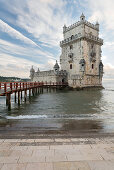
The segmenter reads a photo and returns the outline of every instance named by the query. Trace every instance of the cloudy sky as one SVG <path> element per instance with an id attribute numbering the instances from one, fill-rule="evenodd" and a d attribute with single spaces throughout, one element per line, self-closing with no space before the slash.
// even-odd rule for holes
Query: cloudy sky
<path id="1" fill-rule="evenodd" d="M 33 65 L 36 70 L 40 67 L 40 70 L 47 70 L 51 69 L 57 58 L 58 62 L 61 51 L 59 46 L 59 42 L 63 39 L 62 32 L 62 28 L 64 24 L 70 25 L 78 21 L 82 11 L 85 15 L 87 20 L 93 23 L 99 20 L 100 26 L 100 37 L 104 39 L 104 44 L 102 48 L 102 59 L 104 64 L 106 76 L 114 77 L 114 0 L 52 0 L 0 0 L 0 76 L 8 76 L 29 77 L 29 71 L 32 65 Z"/>

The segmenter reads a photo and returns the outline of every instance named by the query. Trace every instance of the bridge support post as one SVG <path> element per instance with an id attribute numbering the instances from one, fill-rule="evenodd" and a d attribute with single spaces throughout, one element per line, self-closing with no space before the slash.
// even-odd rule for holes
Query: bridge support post
<path id="1" fill-rule="evenodd" d="M 51 92 L 51 87 L 49 87 L 49 92 Z"/>
<path id="2" fill-rule="evenodd" d="M 34 97 L 34 87 L 32 90 L 32 94 Z"/>
<path id="3" fill-rule="evenodd" d="M 36 88 L 36 95 L 37 93 L 37 86 Z"/>
<path id="4" fill-rule="evenodd" d="M 22 90 L 21 92 L 21 101 L 22 99 Z"/>
<path id="5" fill-rule="evenodd" d="M 15 93 L 15 104 L 16 102 L 16 91 Z"/>
<path id="6" fill-rule="evenodd" d="M 31 96 L 31 89 L 29 89 L 29 99 Z"/>
<path id="7" fill-rule="evenodd" d="M 6 104 L 8 107 L 8 111 L 12 110 L 11 109 L 11 94 L 6 94 Z"/>
<path id="8" fill-rule="evenodd" d="M 20 105 L 20 91 L 18 91 L 18 105 Z"/>
<path id="9" fill-rule="evenodd" d="M 8 104 L 8 94 L 6 94 L 6 107 Z"/>
<path id="10" fill-rule="evenodd" d="M 27 96 L 27 90 L 25 90 L 24 93 L 24 100 L 26 104 Z"/>

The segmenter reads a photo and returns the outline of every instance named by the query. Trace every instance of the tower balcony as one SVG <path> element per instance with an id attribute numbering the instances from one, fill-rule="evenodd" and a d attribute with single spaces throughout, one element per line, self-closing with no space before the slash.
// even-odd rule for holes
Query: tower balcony
<path id="1" fill-rule="evenodd" d="M 66 39 L 60 42 L 60 47 L 62 47 L 67 44 L 71 43 L 80 39 L 84 38 L 88 40 L 93 41 L 100 44 L 101 45 L 103 45 L 103 39 L 100 38 L 93 35 L 92 35 L 85 33 L 83 34 L 79 33 Z"/>

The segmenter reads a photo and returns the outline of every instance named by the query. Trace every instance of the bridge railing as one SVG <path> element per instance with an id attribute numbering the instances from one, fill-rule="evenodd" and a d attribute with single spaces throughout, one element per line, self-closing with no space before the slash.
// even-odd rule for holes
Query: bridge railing
<path id="1" fill-rule="evenodd" d="M 0 94 L 4 93 L 13 92 L 15 91 L 28 89 L 31 88 L 29 89 L 33 88 L 45 86 L 61 86 L 59 85 L 63 86 L 67 86 L 68 84 L 69 83 L 58 82 L 54 83 L 56 82 L 50 82 L 52 81 L 48 82 L 47 81 L 45 82 L 41 81 L 43 82 L 0 82 Z"/>

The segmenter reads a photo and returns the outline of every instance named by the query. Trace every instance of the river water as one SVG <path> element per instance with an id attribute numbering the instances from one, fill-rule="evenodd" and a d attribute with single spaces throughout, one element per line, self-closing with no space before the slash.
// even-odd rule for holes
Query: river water
<path id="1" fill-rule="evenodd" d="M 8 112 L 5 103 L 5 97 L 0 97 L 0 130 L 1 134 L 11 134 L 15 133 L 22 134 L 36 134 L 47 133 L 65 134 L 69 135 L 79 133 L 114 133 L 114 80 L 103 80 L 103 85 L 106 89 L 99 90 L 95 90 L 71 91 L 65 90 L 46 92 L 45 90 L 44 93 L 31 98 L 30 100 L 28 99 L 26 104 L 22 101 L 20 106 L 14 103 L 14 97 L 12 94 L 12 110 Z"/>

